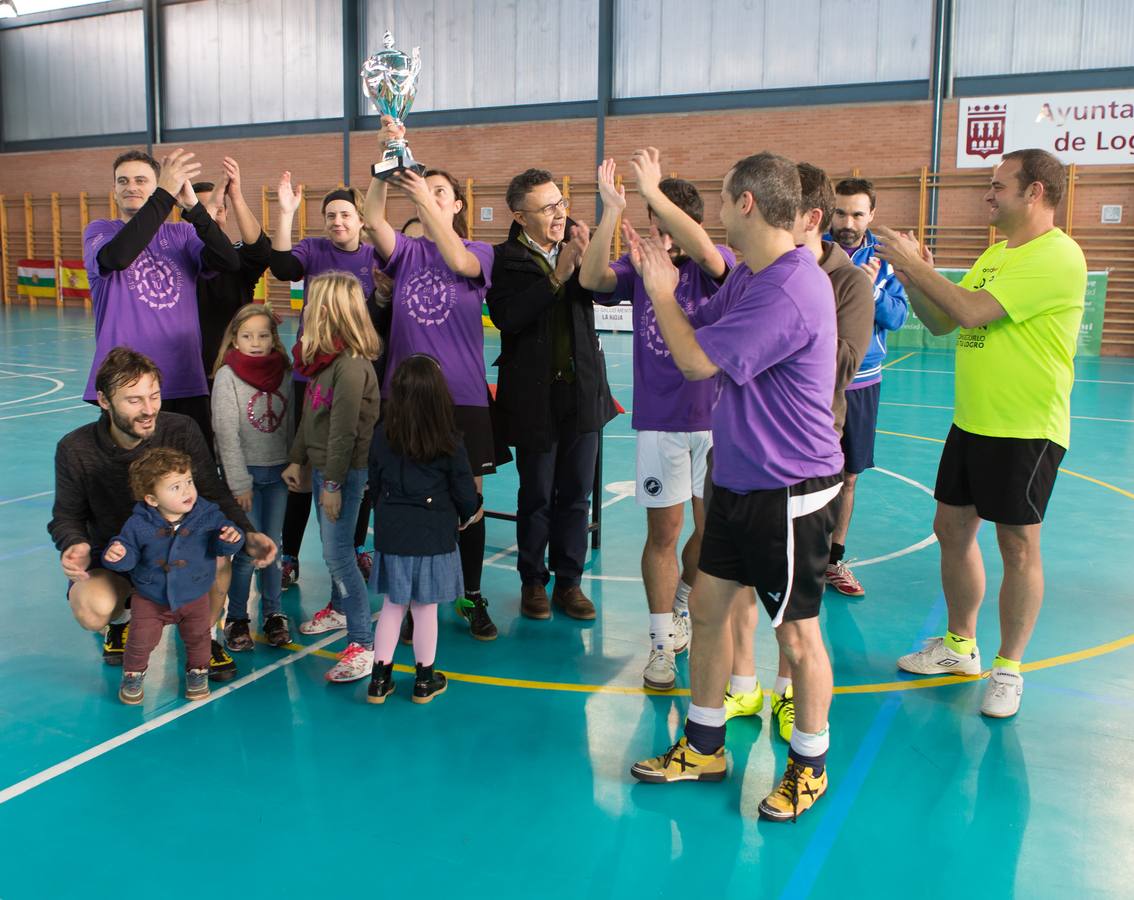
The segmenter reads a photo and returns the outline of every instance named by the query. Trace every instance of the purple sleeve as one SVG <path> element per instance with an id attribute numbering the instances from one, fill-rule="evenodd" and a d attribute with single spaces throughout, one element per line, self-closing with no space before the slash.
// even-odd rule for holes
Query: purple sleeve
<path id="1" fill-rule="evenodd" d="M 726 309 L 719 310 L 715 321 L 696 330 L 696 340 L 708 357 L 738 385 L 745 384 L 773 365 L 789 357 L 807 344 L 809 334 L 797 310 L 780 288 L 760 289 L 747 291 Z"/>
<path id="2" fill-rule="evenodd" d="M 480 278 L 469 279 L 470 283 L 478 287 L 483 287 L 486 291 L 491 285 L 491 275 L 494 262 L 494 250 L 491 244 L 478 241 L 466 241 L 465 245 L 467 250 L 477 259 L 481 267 L 481 274 Z"/>
<path id="3" fill-rule="evenodd" d="M 88 276 L 88 282 L 93 294 L 96 284 L 104 278 L 101 274 L 97 258 L 100 250 L 116 231 L 111 220 L 96 220 L 88 225 L 83 234 L 83 255 L 84 263 Z"/>
<path id="4" fill-rule="evenodd" d="M 602 297 L 620 300 L 633 300 L 635 282 L 637 274 L 630 260 L 628 253 L 611 263 L 609 267 L 616 276 L 616 285 L 613 291 L 606 293 L 595 292 L 596 302 L 603 302 L 596 299 Z"/>
<path id="5" fill-rule="evenodd" d="M 307 271 L 312 248 L 311 243 L 311 239 L 305 238 L 293 246 L 290 252 L 303 268 L 306 274 Z"/>
<path id="6" fill-rule="evenodd" d="M 381 255 L 375 251 L 375 256 L 381 272 L 392 278 L 396 278 L 399 271 L 408 264 L 407 260 L 412 253 L 414 242 L 422 238 L 415 239 L 405 235 L 399 231 L 394 230 L 395 239 L 394 250 L 383 265 Z"/>
<path id="7" fill-rule="evenodd" d="M 178 236 L 181 238 L 185 269 L 195 281 L 198 277 L 210 278 L 217 274 L 206 266 L 203 256 L 206 246 L 192 225 L 183 222 L 178 224 Z"/>
<path id="8" fill-rule="evenodd" d="M 724 245 L 715 245 L 725 262 L 728 272 L 730 272 L 737 266 L 737 261 L 735 253 L 728 247 Z"/>

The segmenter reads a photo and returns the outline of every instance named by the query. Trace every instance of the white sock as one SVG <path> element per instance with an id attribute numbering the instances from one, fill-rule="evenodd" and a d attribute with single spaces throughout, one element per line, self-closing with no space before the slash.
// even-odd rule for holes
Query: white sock
<path id="1" fill-rule="evenodd" d="M 703 725 L 715 727 L 720 727 L 725 725 L 726 719 L 726 711 L 723 705 L 717 708 L 711 708 L 703 707 L 691 704 L 686 717 L 691 721 Z"/>
<path id="2" fill-rule="evenodd" d="M 753 693 L 756 689 L 758 684 L 758 677 L 754 674 L 749 676 L 733 674 L 730 677 L 730 693 L 735 694 Z"/>
<path id="3" fill-rule="evenodd" d="M 127 607 L 119 617 L 112 619 L 109 624 L 116 625 L 123 625 L 128 623 L 131 619 L 131 611 Z"/>
<path id="4" fill-rule="evenodd" d="M 829 747 L 829 726 L 823 728 L 818 734 L 810 734 L 803 732 L 797 727 L 793 729 L 790 747 L 794 754 L 806 757 L 816 757 L 825 754 Z"/>
<path id="5" fill-rule="evenodd" d="M 783 697 L 787 689 L 792 683 L 791 677 L 777 676 L 773 690 L 776 695 Z"/>
<path id="6" fill-rule="evenodd" d="M 655 649 L 667 649 L 672 650 L 674 641 L 673 617 L 671 613 L 650 613 L 650 635 L 651 647 Z"/>
<path id="7" fill-rule="evenodd" d="M 688 615 L 688 601 L 693 587 L 680 580 L 675 596 L 674 612 L 682 616 Z"/>

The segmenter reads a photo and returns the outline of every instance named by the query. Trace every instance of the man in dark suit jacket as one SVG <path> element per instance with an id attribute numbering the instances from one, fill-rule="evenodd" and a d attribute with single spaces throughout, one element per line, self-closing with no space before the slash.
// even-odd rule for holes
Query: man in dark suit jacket
<path id="1" fill-rule="evenodd" d="M 595 608 L 579 587 L 586 553 L 589 503 L 602 427 L 616 414 L 605 372 L 605 360 L 595 332 L 592 295 L 578 284 L 577 268 L 587 242 L 587 229 L 567 219 L 567 203 L 548 171 L 530 169 L 512 179 L 505 197 L 514 219 L 507 241 L 497 245 L 487 304 L 493 322 L 501 333 L 497 403 L 507 443 L 515 446 L 520 483 L 517 516 L 518 569 L 522 580 L 521 613 L 532 619 L 548 619 L 551 613 L 546 587 L 551 575 L 543 557 L 550 544 L 549 563 L 556 577 L 552 600 L 566 615 L 579 619 L 594 619 Z"/>

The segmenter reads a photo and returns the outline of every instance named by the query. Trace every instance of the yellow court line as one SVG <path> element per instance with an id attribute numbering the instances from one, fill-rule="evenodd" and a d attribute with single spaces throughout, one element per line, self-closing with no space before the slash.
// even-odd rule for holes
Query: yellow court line
<path id="1" fill-rule="evenodd" d="M 447 678 L 452 681 L 520 689 L 593 694 L 609 694 L 625 696 L 690 696 L 689 688 L 680 688 L 669 691 L 658 691 L 642 687 L 567 683 L 518 679 L 445 671 Z M 840 686 L 834 687 L 834 695 L 869 694 L 916 690 L 961 684 L 981 680 L 987 673 L 977 676 L 942 676 L 914 680 Z M 1035 671 L 1097 657 L 1134 645 L 1134 633 L 1116 640 L 1081 650 L 1021 665 L 1022 672 Z M 327 650 L 316 650 L 311 655 L 337 661 L 340 654 Z M 412 674 L 416 670 L 412 667 L 395 663 L 394 670 L 401 673 Z M 280 649 L 303 650 L 303 645 L 291 643 Z M 257 642 L 267 643 L 261 635 L 256 635 Z"/>
<path id="2" fill-rule="evenodd" d="M 892 361 L 887 363 L 882 366 L 883 369 L 888 368 L 909 358 L 915 355 L 919 351 L 913 351 L 902 356 Z"/>

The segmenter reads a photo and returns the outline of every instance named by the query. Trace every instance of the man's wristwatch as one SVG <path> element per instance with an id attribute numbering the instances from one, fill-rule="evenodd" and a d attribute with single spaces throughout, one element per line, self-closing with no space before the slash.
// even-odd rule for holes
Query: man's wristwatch
<path id="1" fill-rule="evenodd" d="M 323 485 L 323 490 L 332 493 L 338 493 L 341 489 L 341 483 L 331 480 L 324 480 Z"/>

